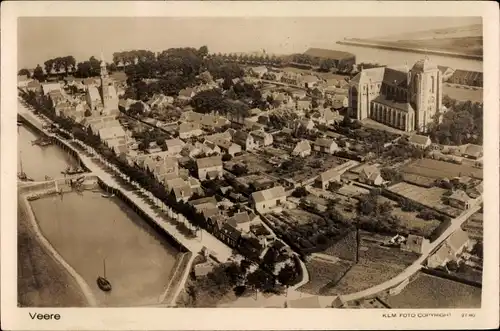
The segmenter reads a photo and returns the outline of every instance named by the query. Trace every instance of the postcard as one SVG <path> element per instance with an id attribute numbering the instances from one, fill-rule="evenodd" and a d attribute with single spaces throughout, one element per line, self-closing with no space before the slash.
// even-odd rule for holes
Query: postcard
<path id="1" fill-rule="evenodd" d="M 258 1 L 178 2 L 69 2 L 19 1 L 2 5 L 1 220 L 1 326 L 9 330 L 199 330 L 482 329 L 499 326 L 499 202 L 498 6 L 487 2 L 277 2 Z"/>

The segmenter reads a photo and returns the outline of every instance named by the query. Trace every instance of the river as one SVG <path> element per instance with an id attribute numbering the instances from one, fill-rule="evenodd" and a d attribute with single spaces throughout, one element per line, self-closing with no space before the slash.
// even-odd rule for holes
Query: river
<path id="1" fill-rule="evenodd" d="M 177 250 L 170 245 L 130 208 L 117 198 L 103 198 L 100 192 L 86 191 L 82 193 L 69 193 L 62 196 L 51 196 L 30 202 L 42 233 L 68 264 L 80 274 L 90 287 L 100 306 L 132 306 L 156 304 L 167 286 L 176 260 L 179 255 Z M 61 177 L 61 171 L 69 165 L 74 165 L 76 161 L 56 146 L 42 147 L 31 145 L 31 141 L 39 137 L 35 133 L 24 127 L 19 127 L 18 142 L 19 153 L 22 157 L 23 170 L 35 180 L 43 180 L 46 175 L 53 177 Z M 104 274 L 104 262 L 106 266 L 106 275 L 113 287 L 112 292 L 106 293 L 99 290 L 96 283 L 97 276 Z"/>
<path id="2" fill-rule="evenodd" d="M 355 54 L 357 63 L 377 63 L 390 66 L 395 66 L 404 65 L 405 60 L 410 68 L 417 61 L 423 58 L 426 54 L 391 50 L 379 49 L 375 48 L 350 45 L 335 44 L 331 49 L 348 52 Z M 437 65 L 448 66 L 454 69 L 458 69 L 483 72 L 483 61 L 436 55 L 433 54 L 428 56 L 431 61 Z"/>

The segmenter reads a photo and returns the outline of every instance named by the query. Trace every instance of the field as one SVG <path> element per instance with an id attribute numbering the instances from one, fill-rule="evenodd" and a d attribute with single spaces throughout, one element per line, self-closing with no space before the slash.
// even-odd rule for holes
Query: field
<path id="1" fill-rule="evenodd" d="M 347 261 L 341 260 L 340 259 L 336 262 L 325 260 L 318 258 L 313 258 L 305 264 L 309 273 L 309 282 L 298 289 L 300 291 L 311 294 L 320 295 L 325 295 L 329 294 L 330 290 L 342 277 L 350 267 L 352 263 Z"/>
<path id="2" fill-rule="evenodd" d="M 419 254 L 404 251 L 394 248 L 381 247 L 380 243 L 388 239 L 388 237 L 372 233 L 362 231 L 359 233 L 360 239 L 360 244 L 358 252 L 358 262 L 354 263 L 346 260 L 339 260 L 335 263 L 325 260 L 314 258 L 306 264 L 309 272 L 310 282 L 301 288 L 304 292 L 316 294 L 329 295 L 335 295 L 351 293 L 363 290 L 379 284 L 392 278 L 399 274 L 418 258 Z M 351 243 L 356 239 L 351 236 L 349 236 Z M 352 249 L 348 247 L 346 254 L 350 250 L 352 256 Z M 328 250 L 326 254 L 332 254 Z"/>
<path id="3" fill-rule="evenodd" d="M 410 184 L 402 182 L 395 185 L 391 186 L 388 190 L 412 200 L 432 209 L 435 209 L 454 217 L 460 215 L 461 210 L 452 207 L 444 204 L 441 200 L 443 193 L 447 191 L 447 190 L 437 187 L 425 188 Z"/>
<path id="4" fill-rule="evenodd" d="M 393 296 L 389 296 L 383 300 L 392 308 L 399 309 L 409 308 L 413 309 L 452 308 L 481 308 L 481 289 L 460 283 L 430 275 L 420 273 L 415 280 L 410 283 L 400 294 Z"/>
<path id="5" fill-rule="evenodd" d="M 462 227 L 468 234 L 471 239 L 483 241 L 483 214 L 481 213 L 476 213 L 471 216 L 472 217 L 467 220 L 462 226 Z"/>
<path id="6" fill-rule="evenodd" d="M 302 225 L 312 223 L 316 223 L 321 220 L 321 217 L 317 215 L 313 214 L 301 209 L 287 209 L 287 210 L 283 212 L 282 216 L 284 216 L 285 217 L 280 217 L 280 219 L 287 219 L 285 220 L 291 224 L 300 225 Z"/>
<path id="7" fill-rule="evenodd" d="M 424 237 L 428 238 L 433 232 L 441 223 L 440 221 L 436 220 L 425 220 L 417 217 L 418 212 L 406 212 L 402 210 L 398 207 L 394 207 L 392 214 L 393 215 L 398 217 L 400 221 L 399 224 L 402 228 L 408 229 L 409 233 L 421 233 Z"/>
<path id="8" fill-rule="evenodd" d="M 342 294 L 351 293 L 363 290 L 379 284 L 392 278 L 399 274 L 418 258 L 418 254 L 404 251 L 394 248 L 380 247 L 379 242 L 385 238 L 382 236 L 365 232 L 360 232 L 361 242 L 359 249 L 359 259 L 357 264 L 353 266 L 331 291 L 331 294 Z"/>
<path id="9" fill-rule="evenodd" d="M 445 83 L 443 86 L 443 95 L 446 95 L 453 99 L 460 101 L 466 101 L 470 100 L 472 102 L 478 102 L 483 103 L 483 89 L 480 88 L 475 90 L 471 88 L 465 87 L 460 85 L 456 85 Z"/>
<path id="10" fill-rule="evenodd" d="M 291 162 L 300 162 L 299 166 L 291 166 L 290 169 L 277 168 L 273 171 L 272 175 L 279 178 L 288 178 L 298 183 L 311 179 L 317 176 L 321 173 L 328 170 L 336 167 L 346 162 L 345 161 L 336 157 L 329 155 L 322 154 L 318 154 L 315 156 L 310 156 L 299 161 L 297 159 Z"/>
<path id="11" fill-rule="evenodd" d="M 469 176 L 474 178 L 483 179 L 483 170 L 481 169 L 466 165 L 460 165 L 447 162 L 424 158 L 415 161 L 405 166 L 402 170 L 403 172 L 437 179 L 458 177 L 461 176 Z"/>
<path id="12" fill-rule="evenodd" d="M 248 169 L 248 173 L 251 174 L 262 172 L 265 173 L 273 170 L 273 166 L 266 162 L 265 158 L 260 157 L 254 154 L 246 153 L 242 153 L 244 154 L 234 157 L 231 161 L 225 162 L 230 170 L 233 165 L 238 163 L 246 165 Z"/>

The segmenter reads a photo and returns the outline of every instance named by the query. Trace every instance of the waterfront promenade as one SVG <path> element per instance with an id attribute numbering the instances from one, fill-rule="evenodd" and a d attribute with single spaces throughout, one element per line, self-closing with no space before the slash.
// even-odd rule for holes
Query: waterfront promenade
<path id="1" fill-rule="evenodd" d="M 168 295 L 168 302 L 161 303 L 160 305 L 171 306 L 176 302 L 178 296 L 182 290 L 187 279 L 188 273 L 195 255 L 204 248 L 215 253 L 218 259 L 222 262 L 228 261 L 233 254 L 232 249 L 204 230 L 198 229 L 194 238 L 188 238 L 177 229 L 169 220 L 165 218 L 165 213 L 159 213 L 160 209 L 166 211 L 171 219 L 183 220 L 184 216 L 176 213 L 168 206 L 154 197 L 151 193 L 135 185 L 137 189 L 133 190 L 123 187 L 115 177 L 120 177 L 126 181 L 127 177 L 90 147 L 74 139 L 68 141 L 60 138 L 44 130 L 43 125 L 49 124 L 48 120 L 37 117 L 30 111 L 20 104 L 18 113 L 24 120 L 28 121 L 42 132 L 57 139 L 69 149 L 73 150 L 78 156 L 83 164 L 89 169 L 93 176 L 98 177 L 103 183 L 112 188 L 118 190 L 153 220 L 159 226 L 173 237 L 188 250 L 194 253 L 187 264 L 187 270 L 176 270 L 183 273 L 180 284 L 170 284 L 166 290 L 174 291 L 174 295 Z M 74 148 L 69 142 L 75 142 L 88 152 L 90 156 L 85 155 L 85 153 Z M 178 286 L 174 289 L 170 289 L 170 286 Z M 165 293 L 159 298 L 166 298 Z M 148 196 L 145 202 L 144 195 Z"/>

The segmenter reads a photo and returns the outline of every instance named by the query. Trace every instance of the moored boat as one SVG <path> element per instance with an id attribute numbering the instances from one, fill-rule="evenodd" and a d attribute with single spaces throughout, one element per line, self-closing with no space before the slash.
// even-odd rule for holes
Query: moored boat
<path id="1" fill-rule="evenodd" d="M 112 287 L 110 282 L 109 281 L 106 277 L 106 267 L 105 260 L 103 260 L 103 264 L 104 274 L 103 276 L 98 276 L 97 280 L 97 284 L 100 289 L 105 292 L 107 292 L 111 291 Z"/>

